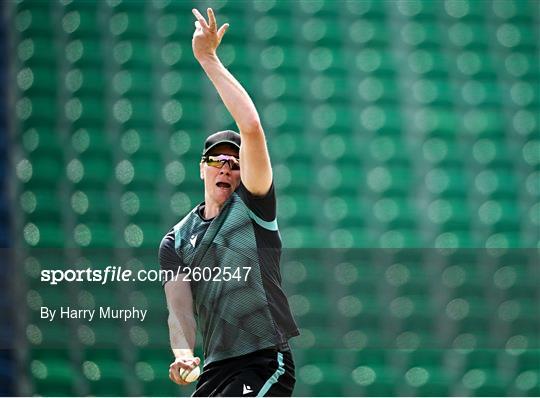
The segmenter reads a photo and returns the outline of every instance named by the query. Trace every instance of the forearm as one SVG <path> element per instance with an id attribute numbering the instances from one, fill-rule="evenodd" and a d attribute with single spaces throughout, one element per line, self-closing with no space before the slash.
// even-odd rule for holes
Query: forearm
<path id="1" fill-rule="evenodd" d="M 242 86 L 230 72 L 226 69 L 217 56 L 207 56 L 199 60 L 200 64 L 218 92 L 224 104 L 235 121 L 241 133 L 247 134 L 260 125 L 260 119 L 254 104 L 249 95 Z"/>
<path id="2" fill-rule="evenodd" d="M 175 357 L 178 358 L 188 356 L 193 356 L 193 352 L 195 343 L 196 329 L 196 323 L 193 316 L 181 314 L 170 314 L 168 319 L 169 331 L 171 347 Z"/>

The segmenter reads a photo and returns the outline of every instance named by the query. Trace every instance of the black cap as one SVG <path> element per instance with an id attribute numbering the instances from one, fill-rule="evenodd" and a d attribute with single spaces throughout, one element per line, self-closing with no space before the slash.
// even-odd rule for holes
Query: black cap
<path id="1" fill-rule="evenodd" d="M 207 137 L 204 144 L 203 156 L 207 154 L 211 149 L 220 144 L 228 144 L 240 149 L 241 139 L 239 134 L 231 130 L 227 130 L 223 131 L 219 131 Z"/>

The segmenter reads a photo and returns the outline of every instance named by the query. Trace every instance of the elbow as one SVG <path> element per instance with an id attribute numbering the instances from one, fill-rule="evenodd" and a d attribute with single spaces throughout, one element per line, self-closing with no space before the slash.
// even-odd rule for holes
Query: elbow
<path id="1" fill-rule="evenodd" d="M 242 126 L 239 126 L 241 134 L 248 135 L 263 134 L 263 130 L 262 125 L 259 118 L 255 117 L 256 118 L 251 118 L 247 120 L 242 123 Z"/>

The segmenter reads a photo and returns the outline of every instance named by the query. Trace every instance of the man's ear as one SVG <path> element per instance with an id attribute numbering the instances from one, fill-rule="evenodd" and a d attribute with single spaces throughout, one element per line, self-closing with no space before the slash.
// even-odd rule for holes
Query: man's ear
<path id="1" fill-rule="evenodd" d="M 202 162 L 200 162 L 200 179 L 203 180 L 204 180 L 204 163 Z"/>

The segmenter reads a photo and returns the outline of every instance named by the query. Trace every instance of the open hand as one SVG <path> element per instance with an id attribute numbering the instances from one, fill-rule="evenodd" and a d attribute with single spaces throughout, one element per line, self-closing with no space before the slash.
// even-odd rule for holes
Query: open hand
<path id="1" fill-rule="evenodd" d="M 200 61 L 207 56 L 216 56 L 216 50 L 229 26 L 228 22 L 221 26 L 218 31 L 215 15 L 211 7 L 207 9 L 208 17 L 208 24 L 204 17 L 200 13 L 197 9 L 193 9 L 192 11 L 197 20 L 195 23 L 195 29 L 192 40 L 192 46 L 195 58 Z"/>

